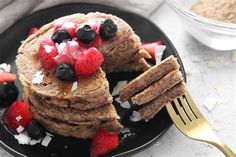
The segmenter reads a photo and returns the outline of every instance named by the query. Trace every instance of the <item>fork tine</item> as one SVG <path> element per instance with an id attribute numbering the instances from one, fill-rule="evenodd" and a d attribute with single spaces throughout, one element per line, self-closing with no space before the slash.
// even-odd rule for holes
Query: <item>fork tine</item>
<path id="1" fill-rule="evenodd" d="M 179 115 L 183 120 L 185 123 L 186 124 L 190 123 L 190 121 L 183 109 L 177 99 L 174 99 L 174 102 L 177 109 L 179 113 Z"/>
<path id="2" fill-rule="evenodd" d="M 186 91 L 184 95 L 188 103 L 190 108 L 197 118 L 203 117 L 203 116 L 200 112 L 196 105 L 192 99 L 188 91 Z"/>
<path id="3" fill-rule="evenodd" d="M 179 128 L 183 128 L 185 125 L 181 118 L 179 117 L 175 111 L 175 110 L 172 105 L 171 102 L 168 102 L 166 105 L 166 107 L 171 118 L 174 122 L 175 125 Z"/>
<path id="4" fill-rule="evenodd" d="M 191 121 L 195 119 L 196 119 L 196 118 L 194 114 L 191 110 L 189 106 L 186 101 L 185 99 L 184 101 L 184 98 L 182 96 L 180 97 L 179 98 L 184 109 L 186 113 L 190 119 Z"/>

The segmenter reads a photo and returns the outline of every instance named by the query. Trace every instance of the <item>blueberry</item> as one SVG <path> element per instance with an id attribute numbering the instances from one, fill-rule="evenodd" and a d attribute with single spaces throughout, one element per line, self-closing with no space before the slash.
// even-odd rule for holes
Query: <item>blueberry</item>
<path id="1" fill-rule="evenodd" d="M 90 25 L 85 25 L 81 28 L 80 28 L 76 31 L 76 35 L 79 40 L 83 42 L 88 44 L 89 43 L 95 40 L 96 36 L 96 32 L 94 31 Z"/>
<path id="2" fill-rule="evenodd" d="M 115 37 L 116 33 L 118 29 L 117 25 L 110 19 L 105 19 L 105 20 L 101 22 L 99 31 L 100 33 L 101 38 L 105 40 L 108 40 L 114 37 Z"/>
<path id="3" fill-rule="evenodd" d="M 74 81 L 75 79 L 74 75 L 74 71 L 73 67 L 69 64 L 63 64 L 59 65 L 56 69 L 56 76 L 59 80 L 64 81 Z"/>
<path id="4" fill-rule="evenodd" d="M 3 82 L 5 83 L 0 83 L 0 107 L 5 107 L 10 105 L 11 104 L 17 99 L 18 95 L 18 90 L 14 83 L 15 82 Z"/>
<path id="5" fill-rule="evenodd" d="M 33 139 L 37 140 L 45 136 L 45 130 L 37 121 L 33 119 L 30 123 L 26 130 L 28 135 Z"/>
<path id="6" fill-rule="evenodd" d="M 52 34 L 51 38 L 53 41 L 59 44 L 62 42 L 64 41 L 62 40 L 71 40 L 71 36 L 70 35 L 66 30 L 62 29 L 56 31 Z"/>

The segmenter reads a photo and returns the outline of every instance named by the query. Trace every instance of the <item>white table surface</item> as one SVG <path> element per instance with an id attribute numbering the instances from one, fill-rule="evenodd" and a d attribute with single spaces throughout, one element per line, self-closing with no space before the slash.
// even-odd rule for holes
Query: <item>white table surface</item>
<path id="1" fill-rule="evenodd" d="M 232 62 L 231 57 L 231 52 L 220 52 L 208 48 L 199 43 L 185 32 L 176 14 L 171 10 L 167 4 L 164 4 L 155 12 L 150 16 L 150 20 L 159 26 L 166 34 L 173 43 L 178 51 L 187 72 L 188 88 L 193 98 L 198 104 L 200 109 L 210 122 L 214 125 L 217 136 L 236 152 L 236 63 Z M 215 148 L 200 142 L 191 140 L 182 135 L 173 125 L 163 136 L 150 147 L 143 151 L 133 155 L 133 157 L 223 157 L 223 155 Z M 207 97 L 214 97 L 218 102 L 212 110 L 208 111 L 203 104 Z M 0 147 L 0 157 L 8 157 L 12 156 Z M 214 66 L 209 66 L 209 64 L 214 63 Z"/>

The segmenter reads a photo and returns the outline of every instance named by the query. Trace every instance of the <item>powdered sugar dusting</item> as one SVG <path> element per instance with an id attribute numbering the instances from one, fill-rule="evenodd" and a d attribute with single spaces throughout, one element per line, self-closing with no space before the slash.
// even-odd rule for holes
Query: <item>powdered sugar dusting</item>
<path id="1" fill-rule="evenodd" d="M 77 89 L 78 83 L 76 80 L 72 85 L 71 92 L 75 91 Z"/>
<path id="2" fill-rule="evenodd" d="M 41 84 L 39 83 L 43 82 L 44 74 L 43 76 L 42 71 L 37 71 L 39 72 L 35 72 L 37 73 L 35 74 L 33 79 L 32 82 L 34 84 Z"/>
<path id="3" fill-rule="evenodd" d="M 130 121 L 135 122 L 142 120 L 140 113 L 136 111 L 133 111 L 132 115 L 130 117 Z"/>
<path id="4" fill-rule="evenodd" d="M 21 133 L 25 128 L 24 127 L 20 125 L 21 126 L 17 127 L 16 131 L 19 133 Z"/>
<path id="5" fill-rule="evenodd" d="M 120 90 L 123 86 L 127 84 L 128 81 L 126 80 L 122 81 L 119 81 L 115 87 L 114 87 L 111 95 L 113 96 L 118 95 Z"/>
<path id="6" fill-rule="evenodd" d="M 155 56 L 156 64 L 158 64 L 161 60 L 163 54 L 166 48 L 166 46 L 164 45 L 157 45 L 155 48 Z"/>
<path id="7" fill-rule="evenodd" d="M 131 106 L 130 105 L 128 101 L 127 101 L 123 103 L 121 102 L 119 97 L 115 98 L 115 101 L 120 104 L 121 107 L 126 109 L 130 109 Z"/>
<path id="8" fill-rule="evenodd" d="M 50 142 L 52 139 L 49 135 L 46 135 L 41 144 L 46 147 L 47 147 Z"/>

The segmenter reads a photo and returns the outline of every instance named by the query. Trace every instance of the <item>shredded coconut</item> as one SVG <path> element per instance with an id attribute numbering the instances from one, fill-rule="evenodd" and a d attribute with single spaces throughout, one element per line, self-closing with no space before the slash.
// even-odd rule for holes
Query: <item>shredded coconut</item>
<path id="1" fill-rule="evenodd" d="M 16 130 L 19 134 L 20 133 L 25 129 L 24 127 L 20 125 L 20 126 L 16 128 Z"/>
<path id="2" fill-rule="evenodd" d="M 17 135 L 14 135 L 14 138 L 17 139 L 19 144 L 24 144 L 22 145 L 26 144 L 29 144 L 31 139 L 30 138 L 30 137 L 25 134 L 21 133 Z"/>
<path id="3" fill-rule="evenodd" d="M 42 145 L 46 147 L 47 147 L 50 142 L 52 139 L 49 135 L 46 135 L 41 144 Z"/>
<path id="4" fill-rule="evenodd" d="M 38 71 L 34 76 L 33 80 L 32 81 L 33 84 L 41 84 L 39 83 L 43 82 L 44 74 L 43 76 L 42 71 Z"/>
<path id="5" fill-rule="evenodd" d="M 135 122 L 140 121 L 142 119 L 140 113 L 136 111 L 133 111 L 132 115 L 130 117 L 130 121 Z"/>
<path id="6" fill-rule="evenodd" d="M 59 44 L 58 49 L 58 53 L 62 53 L 66 45 L 66 44 L 67 43 L 63 42 Z"/>
<path id="7" fill-rule="evenodd" d="M 121 102 L 119 97 L 115 98 L 115 101 L 120 104 L 121 107 L 126 109 L 130 109 L 131 106 L 130 105 L 128 101 L 126 101 L 123 103 Z"/>
<path id="8" fill-rule="evenodd" d="M 72 85 L 71 92 L 75 91 L 77 89 L 78 83 L 76 80 Z"/>
<path id="9" fill-rule="evenodd" d="M 54 47 L 53 46 L 45 45 L 43 46 L 46 52 L 47 53 L 51 53 Z"/>
<path id="10" fill-rule="evenodd" d="M 20 115 L 16 117 L 16 120 L 19 122 L 22 118 Z"/>
<path id="11" fill-rule="evenodd" d="M 0 73 L 3 72 L 10 72 L 11 68 L 11 65 L 9 64 L 4 63 L 0 64 Z"/>
<path id="12" fill-rule="evenodd" d="M 155 48 L 155 56 L 156 64 L 158 64 L 161 60 L 163 54 L 166 48 L 166 46 L 164 45 L 157 45 Z"/>
<path id="13" fill-rule="evenodd" d="M 43 140 L 41 139 L 37 140 L 31 139 L 29 143 L 30 145 L 34 145 L 41 142 Z"/>
<path id="14" fill-rule="evenodd" d="M 123 86 L 127 84 L 127 80 L 123 81 L 119 81 L 115 87 L 114 87 L 111 95 L 114 96 L 118 95 L 120 90 Z"/>

